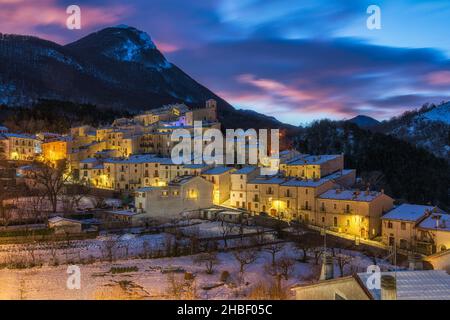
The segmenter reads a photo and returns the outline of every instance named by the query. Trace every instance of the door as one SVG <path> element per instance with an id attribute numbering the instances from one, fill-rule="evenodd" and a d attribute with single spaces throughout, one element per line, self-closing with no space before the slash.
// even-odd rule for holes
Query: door
<path id="1" fill-rule="evenodd" d="M 393 247 L 395 244 L 395 238 L 392 236 L 390 236 L 389 239 L 389 246 Z"/>

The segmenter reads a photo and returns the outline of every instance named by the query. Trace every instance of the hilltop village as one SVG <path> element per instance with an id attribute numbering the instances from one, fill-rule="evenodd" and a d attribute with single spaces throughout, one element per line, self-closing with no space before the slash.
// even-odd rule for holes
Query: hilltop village
<path id="1" fill-rule="evenodd" d="M 195 121 L 202 121 L 203 129 L 222 129 L 217 114 L 217 102 L 209 99 L 203 108 L 190 108 L 183 104 L 171 104 L 128 118 L 117 119 L 109 126 L 95 128 L 87 125 L 74 127 L 65 135 L 43 132 L 33 135 L 11 132 L 5 127 L 0 127 L 0 149 L 2 153 L 1 182 L 6 193 L 1 199 L 1 213 L 2 231 L 14 230 L 15 234 L 29 233 L 30 228 L 48 230 L 63 237 L 70 236 L 74 238 L 91 233 L 96 235 L 103 230 L 128 230 L 132 228 L 148 228 L 183 220 L 186 225 L 190 219 L 218 221 L 222 232 L 216 236 L 223 239 L 227 248 L 227 225 L 238 225 L 243 235 L 243 226 L 255 226 L 262 221 L 276 230 L 278 223 L 282 223 L 282 228 L 295 229 L 299 226 L 304 230 L 375 248 L 414 257 L 448 254 L 450 246 L 450 216 L 438 207 L 419 204 L 399 204 L 382 190 L 372 190 L 369 185 L 362 189 L 355 188 L 358 178 L 354 169 L 344 167 L 344 154 L 309 155 L 293 150 L 280 150 L 278 159 L 279 171 L 276 175 L 261 175 L 261 165 L 175 164 L 170 157 L 175 143 L 171 138 L 172 131 L 181 128 L 193 133 Z M 89 206 L 82 199 L 95 198 L 96 202 Z M 294 288 L 298 297 L 304 295 Z M 334 277 L 323 275 L 323 280 Z"/>

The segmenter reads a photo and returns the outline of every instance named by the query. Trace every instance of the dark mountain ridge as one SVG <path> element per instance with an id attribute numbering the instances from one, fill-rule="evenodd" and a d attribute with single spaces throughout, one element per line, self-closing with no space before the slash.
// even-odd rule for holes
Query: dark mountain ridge
<path id="1" fill-rule="evenodd" d="M 226 128 L 248 127 L 263 128 L 284 128 L 291 132 L 296 132 L 296 128 L 260 114 L 256 115 L 236 110 L 224 100 L 196 81 L 172 63 L 168 62 L 145 32 L 126 26 L 118 26 L 103 29 L 72 43 L 63 46 L 53 42 L 30 36 L 10 35 L 0 34 L 0 104 L 11 106 L 32 106 L 41 100 L 66 101 L 82 104 L 92 104 L 100 107 L 122 109 L 134 112 L 155 108 L 167 103 L 182 102 L 192 107 L 201 107 L 207 99 L 213 98 L 218 101 L 219 117 Z"/>

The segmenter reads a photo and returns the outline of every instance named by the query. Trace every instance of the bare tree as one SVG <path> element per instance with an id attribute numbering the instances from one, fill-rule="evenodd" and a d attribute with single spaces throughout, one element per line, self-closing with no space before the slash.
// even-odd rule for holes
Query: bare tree
<path id="1" fill-rule="evenodd" d="M 103 255 L 109 262 L 113 262 L 115 258 L 117 246 L 117 240 L 113 238 L 109 238 L 108 240 L 104 241 L 103 246 Z"/>
<path id="2" fill-rule="evenodd" d="M 239 265 L 239 271 L 241 278 L 241 280 L 243 280 L 244 274 L 246 267 L 255 262 L 259 256 L 259 252 L 255 250 L 246 250 L 240 248 L 234 251 L 233 250 L 233 255 L 236 260 L 238 261 Z"/>
<path id="3" fill-rule="evenodd" d="M 340 251 L 336 254 L 335 258 L 338 266 L 339 268 L 341 278 L 342 277 L 344 276 L 344 270 L 345 266 L 351 264 L 353 257 L 342 253 L 341 249 L 338 250 Z"/>
<path id="4" fill-rule="evenodd" d="M 0 218 L 2 222 L 3 225 L 7 227 L 13 218 L 14 216 L 13 211 L 14 213 L 14 206 L 11 204 L 3 204 L 3 200 L 0 200 Z"/>
<path id="5" fill-rule="evenodd" d="M 58 197 L 62 195 L 64 191 L 65 184 L 70 178 L 70 174 L 67 172 L 68 170 L 67 162 L 65 160 L 61 160 L 53 166 L 48 163 L 34 163 L 34 170 L 32 170 L 30 174 L 31 178 L 35 181 L 37 187 L 42 189 L 46 197 L 49 201 L 52 208 L 52 212 L 57 212 L 57 207 Z"/>
<path id="6" fill-rule="evenodd" d="M 277 244 L 272 244 L 268 246 L 264 247 L 264 249 L 263 250 L 267 252 L 271 255 L 271 260 L 272 266 L 275 266 L 276 262 L 276 256 L 283 248 L 283 244 L 279 243 L 275 243 Z"/>
<path id="7" fill-rule="evenodd" d="M 197 298 L 197 294 L 196 287 L 194 279 L 182 279 L 171 272 L 167 276 L 167 292 L 170 298 L 178 300 L 193 300 Z"/>
<path id="8" fill-rule="evenodd" d="M 90 198 L 89 198 L 94 208 L 98 208 L 97 209 L 106 207 L 106 198 L 102 192 L 96 189 L 94 189 L 90 191 Z"/>
<path id="9" fill-rule="evenodd" d="M 224 242 L 224 247 L 227 248 L 228 248 L 228 246 L 227 239 L 229 235 L 233 234 L 234 231 L 236 227 L 234 224 L 228 223 L 225 220 L 224 216 L 222 215 L 220 215 L 219 219 L 221 223 L 220 228 L 222 236 L 222 238 Z"/>
<path id="10" fill-rule="evenodd" d="M 212 274 L 214 271 L 214 266 L 220 263 L 220 261 L 217 256 L 217 252 L 207 252 L 198 255 L 194 257 L 194 263 L 198 265 L 204 265 L 206 269 L 207 270 L 205 270 L 207 274 Z"/>
<path id="11" fill-rule="evenodd" d="M 322 240 L 321 239 L 320 235 L 319 235 L 315 233 L 305 233 L 297 237 L 295 244 L 297 249 L 302 252 L 302 256 L 299 261 L 306 263 L 308 259 L 308 252 L 309 252 L 313 249 L 320 246 Z"/>
<path id="12" fill-rule="evenodd" d="M 295 264 L 295 260 L 289 257 L 285 256 L 283 256 L 278 260 L 276 264 L 281 274 L 285 279 L 286 280 L 288 280 L 292 273 L 293 273 Z"/>

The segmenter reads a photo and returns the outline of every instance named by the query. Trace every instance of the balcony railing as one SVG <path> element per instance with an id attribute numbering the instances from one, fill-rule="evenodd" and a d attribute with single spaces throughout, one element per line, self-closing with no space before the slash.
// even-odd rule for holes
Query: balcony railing
<path id="1" fill-rule="evenodd" d="M 312 209 L 312 207 L 310 206 L 301 206 L 301 210 L 307 211 L 311 211 Z"/>

